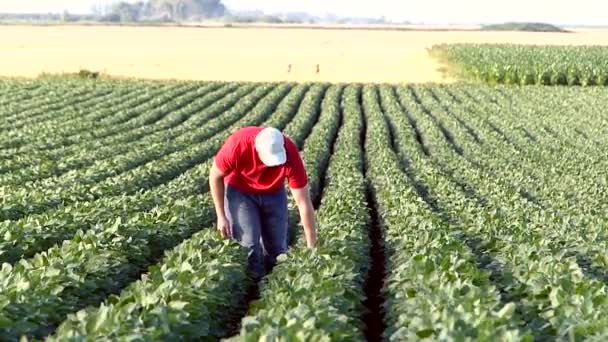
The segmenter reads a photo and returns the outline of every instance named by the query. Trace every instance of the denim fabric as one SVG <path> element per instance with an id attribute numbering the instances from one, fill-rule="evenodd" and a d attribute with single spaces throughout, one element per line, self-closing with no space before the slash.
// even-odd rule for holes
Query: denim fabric
<path id="1" fill-rule="evenodd" d="M 287 252 L 288 218 L 288 206 L 286 190 L 284 188 L 279 192 L 271 194 L 248 194 L 226 184 L 225 199 L 225 211 L 234 239 L 249 250 L 248 255 L 248 264 L 249 270 L 256 281 L 261 279 L 274 265 L 278 256 Z"/>

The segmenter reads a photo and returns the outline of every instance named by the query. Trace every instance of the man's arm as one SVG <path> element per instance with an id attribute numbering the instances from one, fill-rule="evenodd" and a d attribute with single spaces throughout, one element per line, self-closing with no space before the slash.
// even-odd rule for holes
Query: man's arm
<path id="1" fill-rule="evenodd" d="M 300 216 L 303 227 L 307 245 L 308 248 L 315 248 L 317 243 L 316 227 L 315 216 L 314 208 L 312 203 L 308 186 L 298 189 L 291 189 L 292 194 L 299 211 Z"/>
<path id="2" fill-rule="evenodd" d="M 209 181 L 210 189 L 212 196 L 215 208 L 217 219 L 217 228 L 220 232 L 224 238 L 232 238 L 231 232 L 224 208 L 224 193 L 225 189 L 224 182 L 224 178 L 226 175 L 217 167 L 214 161 L 210 171 L 209 177 Z"/>

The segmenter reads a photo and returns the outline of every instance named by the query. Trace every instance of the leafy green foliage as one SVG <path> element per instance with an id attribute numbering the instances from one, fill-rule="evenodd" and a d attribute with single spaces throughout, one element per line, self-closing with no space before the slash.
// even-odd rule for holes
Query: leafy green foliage
<path id="1" fill-rule="evenodd" d="M 365 198 L 365 185 L 362 160 L 363 154 L 360 141 L 362 126 L 362 117 L 357 102 L 360 87 L 352 86 L 346 88 L 340 105 L 341 88 L 330 87 L 323 102 L 321 118 L 306 143 L 304 154 L 307 164 L 316 161 L 311 177 L 312 193 L 319 197 L 319 171 L 326 166 L 320 161 L 330 159 L 329 150 L 325 145 L 332 135 L 338 135 L 326 175 L 327 181 L 318 215 L 318 222 L 320 239 L 317 249 L 313 251 L 297 248 L 293 250 L 277 265 L 264 284 L 260 300 L 253 304 L 250 315 L 243 319 L 241 333 L 234 340 L 254 341 L 267 339 L 328 341 L 335 340 L 361 339 L 363 325 L 360 319 L 363 297 L 362 289 L 369 262 L 368 258 L 369 242 L 367 238 L 367 227 L 369 220 Z M 343 123 L 338 134 L 338 124 L 341 114 Z"/>
<path id="2" fill-rule="evenodd" d="M 364 92 L 363 103 L 368 126 L 367 135 L 367 156 L 370 167 L 369 172 L 385 230 L 389 273 L 385 287 L 387 302 L 387 319 L 388 327 L 385 337 L 390 340 L 408 340 L 426 338 L 436 339 L 450 337 L 458 339 L 469 336 L 479 340 L 492 338 L 507 339 L 522 338 L 514 327 L 513 304 L 502 304 L 498 293 L 489 283 L 488 274 L 478 269 L 471 252 L 449 233 L 448 228 L 439 221 L 417 192 L 412 177 L 408 178 L 402 170 L 398 156 L 392 151 L 391 132 L 382 111 L 377 88 L 367 87 Z M 384 100 L 393 102 L 385 104 L 386 113 L 404 117 L 398 110 L 388 89 Z"/>
<path id="3" fill-rule="evenodd" d="M 377 274 L 370 274 L 370 242 L 370 206 L 377 207 L 382 241 L 373 241 L 385 247 L 386 273 L 383 291 L 386 340 L 606 340 L 608 266 L 606 225 L 608 208 L 606 143 L 608 95 L 603 87 L 487 87 L 476 85 L 417 86 L 116 81 L 39 80 L 32 81 L 0 80 L 0 196 L 0 335 L 2 340 L 16 341 L 21 338 L 62 340 L 216 340 L 240 332 L 234 340 L 362 340 L 367 328 L 364 283 Z M 206 181 L 213 154 L 232 131 L 247 124 L 280 127 L 299 146 L 308 171 L 319 224 L 319 246 L 314 252 L 304 249 L 301 235 L 292 233 L 294 245 L 262 285 L 260 299 L 246 306 L 250 282 L 246 270 L 246 253 L 234 243 L 222 241 L 212 227 L 215 219 Z M 291 231 L 297 232 L 297 209 L 290 203 Z"/>
<path id="4" fill-rule="evenodd" d="M 421 153 L 418 142 L 412 137 L 407 123 L 396 140 L 401 147 L 401 157 L 417 176 L 415 180 L 428 186 L 434 209 L 440 221 L 450 225 L 454 239 L 471 250 L 477 266 L 490 273 L 489 281 L 500 291 L 501 302 L 515 304 L 514 321 L 521 331 L 538 339 L 567 339 L 603 338 L 606 334 L 601 315 L 604 305 L 598 294 L 606 291 L 598 249 L 602 244 L 597 223 L 604 215 L 600 214 L 603 205 L 595 200 L 604 196 L 591 188 L 597 189 L 595 167 L 589 167 L 602 148 L 577 133 L 576 120 L 567 108 L 584 108 L 592 116 L 602 101 L 598 95 L 606 91 L 600 88 L 581 90 L 562 88 L 528 88 L 507 92 L 492 92 L 480 87 L 407 87 L 399 87 L 396 92 L 401 105 L 413 121 L 429 153 Z M 593 236 L 593 243 L 583 236 Z M 583 105 L 593 98 L 592 105 Z"/>
<path id="5" fill-rule="evenodd" d="M 608 48 L 599 46 L 531 46 L 507 44 L 442 44 L 433 46 L 429 51 L 432 56 L 447 64 L 447 70 L 450 75 L 462 79 L 493 84 L 548 85 L 591 86 L 608 86 Z"/>
<path id="6" fill-rule="evenodd" d="M 61 326 L 54 338 L 58 340 L 71 339 L 77 340 L 83 337 L 125 338 L 140 337 L 145 339 L 172 338 L 205 338 L 213 340 L 226 335 L 232 330 L 231 323 L 238 320 L 249 285 L 246 269 L 246 253 L 235 245 L 218 242 L 219 236 L 214 232 L 201 232 L 190 241 L 186 242 L 169 253 L 160 267 L 152 267 L 149 274 L 116 297 L 112 297 L 97 309 L 91 309 L 78 313 Z M 299 104 L 310 95 L 319 97 L 324 86 L 315 86 L 310 92 L 307 85 L 295 87 L 276 107 L 272 116 L 262 124 L 282 128 L 290 122 L 297 122 L 310 114 L 299 110 Z M 198 199 L 199 205 L 210 210 L 212 206 L 210 196 L 206 195 Z M 267 103 L 262 103 L 249 114 L 266 113 Z M 192 249 L 201 244 L 202 252 L 192 253 Z M 198 277 L 194 287 L 191 282 L 193 274 Z M 181 260 L 183 264 L 175 264 L 174 258 Z M 151 303 L 146 302 L 145 298 L 153 298 Z M 97 324 L 101 320 L 105 321 L 105 325 Z M 201 224 L 210 224 L 209 220 Z M 171 281 L 176 277 L 180 281 Z M 210 214 L 207 219 L 214 218 Z"/>
<path id="7" fill-rule="evenodd" d="M 161 265 L 151 267 L 142 280 L 135 282 L 118 296 L 111 296 L 100 308 L 84 310 L 70 316 L 57 331 L 50 341 L 75 341 L 83 338 L 128 339 L 136 339 L 140 338 L 149 340 L 170 339 L 188 340 L 195 339 L 214 340 L 226 335 L 231 326 L 227 324 L 235 319 L 234 315 L 239 305 L 243 305 L 243 300 L 249 281 L 246 270 L 246 251 L 232 242 L 222 241 L 212 228 L 198 233 L 172 251 L 168 253 Z"/>

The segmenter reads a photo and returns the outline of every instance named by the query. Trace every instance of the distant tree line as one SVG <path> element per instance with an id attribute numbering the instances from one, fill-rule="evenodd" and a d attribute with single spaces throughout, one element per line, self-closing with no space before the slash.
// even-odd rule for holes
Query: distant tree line
<path id="1" fill-rule="evenodd" d="M 222 17 L 226 14 L 226 8 L 220 0 L 152 0 L 148 1 L 140 1 L 135 3 L 131 3 L 123 1 L 111 5 L 110 8 L 94 7 L 94 13 L 101 21 L 118 22 L 159 21 L 174 21 L 197 20 Z"/>
<path id="2" fill-rule="evenodd" d="M 65 11 L 61 13 L 25 13 L 21 14 L 13 13 L 0 13 L 0 22 L 16 22 L 18 23 L 25 22 L 29 23 L 34 22 L 38 23 L 55 22 L 67 22 L 90 21 L 94 21 L 98 20 L 98 17 L 91 15 L 70 14 L 68 11 Z"/>
<path id="3" fill-rule="evenodd" d="M 377 24 L 386 23 L 385 18 L 346 18 L 333 15 L 327 15 L 323 17 L 316 16 L 303 12 L 296 12 L 269 14 L 259 11 L 229 11 L 221 0 L 152 0 L 133 2 L 122 1 L 107 5 L 98 4 L 91 8 L 91 14 L 72 14 L 66 11 L 62 13 L 28 14 L 0 14 L 0 22 L 28 22 L 32 23 L 81 22 L 141 23 L 199 21 L 210 19 L 220 19 L 227 24 L 238 23 L 263 23 L 276 24 L 291 23 L 310 24 L 323 23 L 360 24 Z"/>
<path id="4" fill-rule="evenodd" d="M 546 23 L 530 22 L 506 22 L 508 23 L 483 25 L 481 30 L 486 31 L 514 31 L 537 32 L 557 32 L 564 33 L 568 31 L 560 27 L 550 24 Z"/>
<path id="5" fill-rule="evenodd" d="M 111 22 L 137 22 L 141 21 L 162 22 L 197 21 L 212 18 L 220 18 L 227 23 L 268 23 L 272 24 L 293 23 L 331 23 L 354 24 L 379 24 L 387 22 L 384 17 L 378 18 L 347 18 L 330 15 L 323 17 L 314 16 L 304 12 L 296 12 L 273 14 L 267 14 L 261 11 L 229 11 L 221 0 L 150 0 L 133 3 L 122 1 L 109 6 L 97 6 L 93 8 L 93 14 L 102 21 Z"/>
<path id="6" fill-rule="evenodd" d="M 328 14 L 324 16 L 317 16 L 304 12 L 294 12 L 267 14 L 262 11 L 231 11 L 224 17 L 224 21 L 228 23 L 258 23 L 281 24 L 362 24 L 379 24 L 392 23 L 384 17 L 375 18 L 353 17 L 341 17 L 336 15 Z M 406 21 L 400 22 L 400 24 L 410 24 Z"/>

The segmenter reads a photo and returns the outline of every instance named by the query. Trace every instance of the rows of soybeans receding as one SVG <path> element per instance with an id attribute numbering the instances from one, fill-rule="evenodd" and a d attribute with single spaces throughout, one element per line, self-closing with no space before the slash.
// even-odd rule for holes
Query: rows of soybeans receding
<path id="1" fill-rule="evenodd" d="M 465 80 L 495 84 L 536 85 L 602 86 L 608 86 L 608 46 L 557 46 L 502 44 L 441 44 L 433 46 L 429 51 L 430 55 L 447 65 L 445 69 L 450 76 Z"/>
<path id="2" fill-rule="evenodd" d="M 544 87 L 536 86 L 315 84 L 140 81 L 55 79 L 51 80 L 0 80 L 0 340 L 101 341 L 211 340 L 276 341 L 445 340 L 604 340 L 608 338 L 608 135 L 608 89 L 601 87 Z M 214 154 L 234 130 L 251 125 L 276 127 L 293 139 L 305 162 L 318 225 L 319 244 L 315 250 L 306 250 L 295 204 L 290 202 L 290 250 L 259 285 L 247 273 L 247 252 L 234 242 L 223 240 L 214 227 L 215 213 L 207 179 Z"/>

